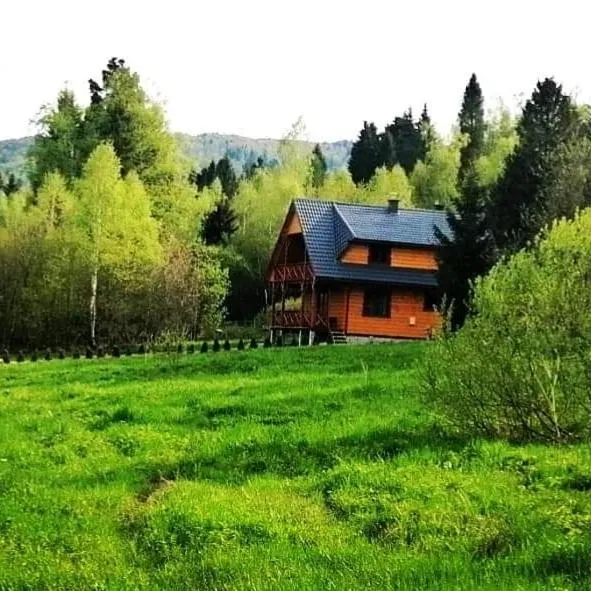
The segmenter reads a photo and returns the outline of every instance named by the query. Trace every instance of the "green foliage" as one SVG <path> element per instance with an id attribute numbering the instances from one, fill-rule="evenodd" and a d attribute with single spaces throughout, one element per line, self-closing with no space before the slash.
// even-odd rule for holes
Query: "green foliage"
<path id="1" fill-rule="evenodd" d="M 208 351 L 208 345 L 207 341 L 204 341 L 202 344 L 200 351 L 202 353 L 207 353 Z"/>
<path id="2" fill-rule="evenodd" d="M 231 349 L 231 345 L 228 339 L 225 339 L 223 346 L 224 351 L 230 351 Z"/>
<path id="3" fill-rule="evenodd" d="M 355 184 L 365 184 L 370 180 L 378 166 L 380 166 L 381 157 L 380 140 L 375 124 L 364 121 L 363 127 L 359 134 L 358 140 L 352 146 L 348 169 Z"/>
<path id="4" fill-rule="evenodd" d="M 465 432 L 498 436 L 513 440 L 537 439 L 555 441 L 586 439 L 590 437 L 589 381 L 591 377 L 591 293 L 589 282 L 591 275 L 591 210 L 586 210 L 572 222 L 558 221 L 546 237 L 530 251 L 521 251 L 508 261 L 496 266 L 489 276 L 477 282 L 473 306 L 474 314 L 457 334 L 441 339 L 432 351 L 426 386 L 428 396 L 445 416 Z"/>
<path id="5" fill-rule="evenodd" d="M 237 344 L 237 348 L 239 351 L 243 351 L 245 348 L 244 340 L 241 337 Z"/>
<path id="6" fill-rule="evenodd" d="M 319 188 L 324 184 L 328 167 L 320 146 L 320 144 L 316 144 L 312 153 L 311 162 L 311 172 L 310 185 L 314 188 Z"/>
<path id="7" fill-rule="evenodd" d="M 249 347 L 251 349 L 257 349 L 258 347 L 258 341 L 253 337 L 250 342 Z"/>
<path id="8" fill-rule="evenodd" d="M 461 184 L 473 168 L 483 152 L 485 137 L 484 106 L 484 101 L 481 88 L 474 73 L 473 73 L 464 92 L 462 107 L 458 117 L 459 123 L 459 131 L 466 136 L 466 143 L 461 147 L 460 159 L 459 180 Z"/>
<path id="9" fill-rule="evenodd" d="M 500 248 L 505 251 L 514 252 L 527 245 L 552 218 L 547 215 L 546 190 L 551 178 L 551 164 L 559 149 L 570 139 L 577 128 L 576 123 L 578 116 L 570 97 L 562 92 L 562 87 L 553 80 L 548 78 L 538 83 L 530 99 L 526 102 L 517 128 L 518 146 L 508 159 L 505 172 L 496 189 L 493 206 L 494 224 L 497 242 Z"/>
<path id="10" fill-rule="evenodd" d="M 214 352 L 218 352 L 221 350 L 221 346 L 219 340 L 216 338 L 213 343 L 212 350 Z"/>
<path id="11" fill-rule="evenodd" d="M 475 169 L 470 169 L 465 177 L 460 196 L 454 203 L 455 209 L 448 209 L 447 221 L 453 235 L 449 238 L 437 228 L 435 234 L 441 246 L 438 252 L 438 285 L 443 298 L 443 311 L 448 318 L 452 330 L 459 328 L 464 322 L 470 307 L 472 284 L 476 278 L 485 275 L 494 264 L 497 259 L 494 239 L 487 215 L 488 201 L 488 191 L 481 187 Z"/>
<path id="12" fill-rule="evenodd" d="M 460 166 L 461 150 L 466 140 L 461 136 L 456 136 L 448 145 L 437 139 L 433 140 L 424 161 L 418 161 L 409 179 L 412 187 L 413 202 L 419 207 L 432 208 L 437 204 L 450 205 L 459 197 L 458 186 L 458 174 Z"/>
<path id="13" fill-rule="evenodd" d="M 591 579 L 589 446 L 517 445 L 447 436 L 417 396 L 419 362 L 432 345 L 406 344 L 250 351 L 243 355 L 183 357 L 173 368 L 163 356 L 6 366 L 1 368 L 0 461 L 0 587 L 10 590 L 31 587 L 149 590 L 154 589 L 396 589 L 490 589 L 537 591 L 544 589 L 587 589 Z"/>

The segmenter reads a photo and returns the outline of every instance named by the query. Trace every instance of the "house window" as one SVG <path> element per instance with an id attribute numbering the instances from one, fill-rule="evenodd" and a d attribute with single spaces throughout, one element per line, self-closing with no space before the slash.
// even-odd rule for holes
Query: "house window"
<path id="1" fill-rule="evenodd" d="M 425 311 L 432 312 L 440 306 L 440 300 L 439 293 L 434 289 L 427 289 L 424 293 L 424 303 L 423 310 Z"/>
<path id="2" fill-rule="evenodd" d="M 363 316 L 374 317 L 380 317 L 389 318 L 391 310 L 390 301 L 390 291 L 385 288 L 370 288 L 365 290 L 364 294 L 363 309 Z"/>
<path id="3" fill-rule="evenodd" d="M 369 251 L 368 260 L 369 264 L 375 264 L 390 265 L 390 254 L 391 250 L 390 246 L 377 244 L 373 244 L 369 246 Z"/>

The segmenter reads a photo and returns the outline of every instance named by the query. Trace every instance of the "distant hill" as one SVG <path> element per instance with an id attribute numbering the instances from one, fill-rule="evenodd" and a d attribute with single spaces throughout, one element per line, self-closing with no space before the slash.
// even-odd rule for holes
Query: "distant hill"
<path id="1" fill-rule="evenodd" d="M 198 166 L 202 167 L 208 165 L 211 160 L 218 160 L 227 154 L 239 172 L 245 165 L 249 165 L 261 157 L 268 163 L 277 162 L 277 151 L 280 140 L 272 139 L 256 139 L 233 135 L 226 135 L 214 133 L 206 133 L 195 136 L 184 134 L 175 134 L 185 155 Z M 32 136 L 21 138 L 0 141 L 0 171 L 7 172 L 14 172 L 19 176 L 23 177 L 25 172 L 26 154 L 33 140 Z M 321 142 L 321 147 L 327 161 L 329 169 L 337 169 L 346 167 L 351 149 L 352 142 L 347 139 L 335 142 Z M 313 148 L 314 143 L 302 142 L 306 147 Z"/>

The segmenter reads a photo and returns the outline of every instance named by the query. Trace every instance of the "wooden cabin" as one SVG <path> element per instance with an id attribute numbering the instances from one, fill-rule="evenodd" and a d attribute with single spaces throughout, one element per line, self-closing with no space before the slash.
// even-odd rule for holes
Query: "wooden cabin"
<path id="1" fill-rule="evenodd" d="M 269 327 L 272 338 L 278 334 L 295 333 L 302 342 L 311 343 L 315 338 L 343 342 L 350 336 L 425 339 L 440 325 L 441 320 L 436 308 L 438 295 L 436 274 L 437 268 L 436 252 L 438 243 L 434 230 L 436 226 L 446 234 L 450 232 L 444 211 L 400 208 L 397 200 L 391 198 L 385 206 L 359 205 L 298 198 L 291 205 L 272 255 L 267 273 L 270 303 Z"/>

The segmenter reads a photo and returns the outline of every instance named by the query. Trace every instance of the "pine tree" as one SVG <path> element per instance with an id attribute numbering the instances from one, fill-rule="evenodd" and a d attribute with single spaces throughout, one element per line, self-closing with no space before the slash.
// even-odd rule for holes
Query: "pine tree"
<path id="1" fill-rule="evenodd" d="M 419 160 L 425 161 L 427 153 L 436 140 L 436 137 L 434 129 L 428 110 L 427 104 L 425 103 L 418 123 L 417 124 L 417 128 L 421 136 L 422 143 Z"/>
<path id="2" fill-rule="evenodd" d="M 461 151 L 461 161 L 459 173 L 459 181 L 461 185 L 463 180 L 474 166 L 476 161 L 482 154 L 484 146 L 485 136 L 484 103 L 482 91 L 477 79 L 476 74 L 472 74 L 464 92 L 462 107 L 458 116 L 460 132 L 467 136 L 467 142 Z"/>
<path id="3" fill-rule="evenodd" d="M 327 164 L 320 145 L 316 144 L 312 153 L 311 162 L 311 183 L 312 187 L 317 188 L 321 187 L 324 183 L 327 171 Z"/>
<path id="4" fill-rule="evenodd" d="M 395 142 L 391 132 L 386 129 L 380 136 L 380 166 L 385 166 L 389 171 L 397 164 L 397 158 Z"/>
<path id="5" fill-rule="evenodd" d="M 456 209 L 447 211 L 447 221 L 453 235 L 449 238 L 436 227 L 435 233 L 441 245 L 438 254 L 439 265 L 438 276 L 439 288 L 444 297 L 444 303 L 450 316 L 451 326 L 454 330 L 462 326 L 469 311 L 472 280 L 489 272 L 496 259 L 494 239 L 487 214 L 487 205 L 488 199 L 487 190 L 480 186 L 476 172 L 472 168 L 466 177 L 461 194 L 455 205 Z"/>
<path id="6" fill-rule="evenodd" d="M 238 189 L 238 180 L 233 167 L 228 157 L 221 158 L 215 166 L 215 175 L 220 181 L 222 188 L 222 192 L 228 199 L 232 199 L 235 195 Z"/>
<path id="7" fill-rule="evenodd" d="M 386 127 L 386 131 L 390 132 L 393 137 L 397 161 L 403 168 L 408 176 L 410 175 L 416 163 L 422 157 L 424 151 L 424 147 L 420 131 L 417 124 L 415 125 L 411 109 L 410 108 L 400 117 L 396 117 L 394 122 Z"/>
<path id="8" fill-rule="evenodd" d="M 7 182 L 4 184 L 3 191 L 6 196 L 9 197 L 19 191 L 22 185 L 21 181 L 17 179 L 14 173 L 10 173 Z"/>
<path id="9" fill-rule="evenodd" d="M 358 139 L 353 145 L 351 150 L 351 154 L 348 166 L 349 171 L 353 180 L 357 184 L 365 184 L 371 179 L 375 171 L 380 165 L 380 143 L 375 124 L 365 121 Z"/>
<path id="10" fill-rule="evenodd" d="M 238 228 L 237 217 L 228 198 L 222 198 L 213 211 L 207 217 L 203 226 L 203 238 L 208 245 L 226 244 Z"/>
<path id="11" fill-rule="evenodd" d="M 577 129 L 577 115 L 570 97 L 562 92 L 562 87 L 553 80 L 548 78 L 538 83 L 530 99 L 526 102 L 517 128 L 518 138 L 518 146 L 508 159 L 504 173 L 495 190 L 492 211 L 495 235 L 498 247 L 504 252 L 515 252 L 528 244 L 551 219 L 546 198 L 546 188 L 552 178 L 552 162 L 556 155 Z"/>

